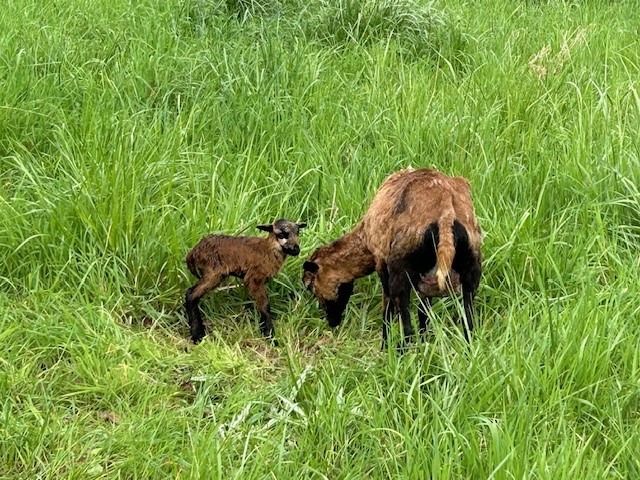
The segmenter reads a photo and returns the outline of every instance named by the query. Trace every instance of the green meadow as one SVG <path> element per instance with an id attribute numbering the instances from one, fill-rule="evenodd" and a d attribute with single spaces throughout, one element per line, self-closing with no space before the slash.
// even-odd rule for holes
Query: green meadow
<path id="1" fill-rule="evenodd" d="M 8 0 L 0 10 L 0 477 L 10 479 L 182 478 L 245 479 L 631 479 L 640 477 L 640 3 L 630 0 L 436 0 L 60 0 L 45 2 Z M 346 233 L 359 220 L 380 183 L 390 172 L 407 167 L 431 167 L 469 179 L 483 232 L 484 271 L 475 305 L 477 327 L 468 345 L 455 321 L 461 304 L 454 298 L 436 302 L 430 334 L 403 354 L 380 350 L 381 290 L 375 275 L 358 281 L 342 326 L 331 331 L 301 280 L 302 264 L 315 248 Z M 206 233 L 262 235 L 254 226 L 282 217 L 310 224 L 301 234 L 301 256 L 289 259 L 268 287 L 280 347 L 269 346 L 260 336 L 252 304 L 241 284 L 231 279 L 202 303 L 209 333 L 202 343 L 192 346 L 182 304 L 185 290 L 195 282 L 183 264 L 187 251 Z M 402 332 L 396 322 L 392 334 L 398 340 Z"/>

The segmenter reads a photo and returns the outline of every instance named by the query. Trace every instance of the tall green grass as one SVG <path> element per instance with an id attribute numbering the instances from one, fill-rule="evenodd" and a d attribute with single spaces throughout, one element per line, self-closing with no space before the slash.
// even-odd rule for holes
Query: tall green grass
<path id="1" fill-rule="evenodd" d="M 4 478 L 634 478 L 640 474 L 640 395 L 639 316 L 640 154 L 636 2 L 526 2 L 312 1 L 61 1 L 44 5 L 14 0 L 0 10 L 0 474 Z M 301 263 L 314 248 L 347 232 L 361 216 L 378 185 L 391 171 L 408 166 L 431 166 L 469 178 L 484 232 L 485 269 L 477 301 L 478 328 L 467 346 L 453 320 L 459 307 L 451 298 L 435 305 L 431 335 L 403 356 L 379 351 L 380 295 L 376 277 L 359 280 L 343 326 L 331 332 L 300 283 Z M 288 260 L 269 288 L 281 348 L 271 348 L 260 338 L 250 303 L 241 287 L 213 293 L 204 305 L 210 335 L 201 345 L 191 347 L 181 305 L 185 289 L 193 282 L 182 261 L 186 252 L 205 233 L 257 234 L 254 226 L 281 217 L 307 221 L 300 257 Z"/>

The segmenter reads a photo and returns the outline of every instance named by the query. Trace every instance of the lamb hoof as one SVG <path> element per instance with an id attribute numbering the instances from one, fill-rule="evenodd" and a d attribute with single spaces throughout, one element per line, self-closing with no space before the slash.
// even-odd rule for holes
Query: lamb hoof
<path id="1" fill-rule="evenodd" d="M 195 345 L 199 344 L 201 342 L 205 335 L 204 332 L 198 332 L 191 335 L 191 342 Z"/>

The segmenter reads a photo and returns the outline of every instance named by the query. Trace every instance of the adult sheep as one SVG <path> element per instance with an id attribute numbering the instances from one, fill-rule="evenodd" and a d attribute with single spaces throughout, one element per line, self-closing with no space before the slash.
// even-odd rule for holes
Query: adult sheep
<path id="1" fill-rule="evenodd" d="M 432 169 L 405 169 L 392 174 L 381 185 L 364 216 L 352 231 L 335 241 L 316 250 L 303 265 L 303 283 L 317 298 L 330 326 L 335 327 L 341 323 L 344 311 L 352 293 L 355 279 L 377 272 L 382 283 L 383 303 L 382 348 L 386 346 L 390 321 L 396 312 L 400 314 L 406 344 L 414 336 L 409 307 L 412 289 L 425 296 L 424 307 L 419 310 L 419 329 L 426 332 L 430 297 L 449 295 L 461 286 L 465 316 L 462 329 L 467 340 L 473 327 L 473 302 L 481 276 L 481 232 L 474 212 L 469 181 L 461 177 L 452 177 Z"/>

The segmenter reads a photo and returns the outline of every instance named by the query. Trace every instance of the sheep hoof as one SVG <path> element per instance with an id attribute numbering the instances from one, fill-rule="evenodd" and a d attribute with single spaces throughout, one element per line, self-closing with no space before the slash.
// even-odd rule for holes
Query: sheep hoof
<path id="1" fill-rule="evenodd" d="M 196 345 L 200 343 L 204 337 L 205 336 L 204 332 L 200 332 L 196 333 L 191 336 L 191 340 L 194 345 Z"/>

